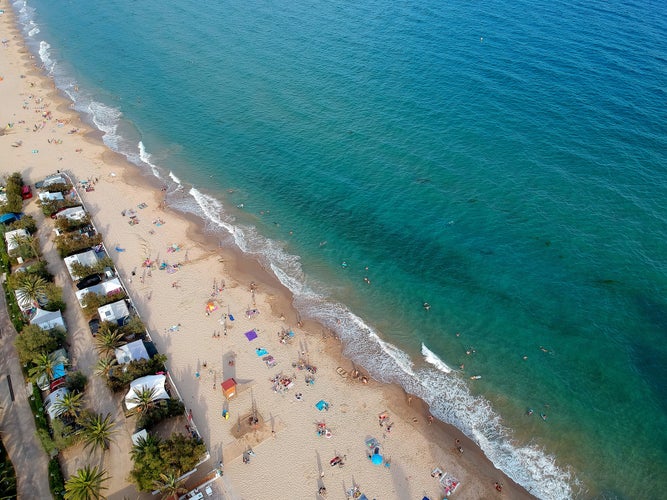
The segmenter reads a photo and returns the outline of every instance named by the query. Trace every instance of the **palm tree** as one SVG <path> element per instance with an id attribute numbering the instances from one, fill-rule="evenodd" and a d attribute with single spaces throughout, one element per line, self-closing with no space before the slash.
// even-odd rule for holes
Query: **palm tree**
<path id="1" fill-rule="evenodd" d="M 38 275 L 34 274 L 23 273 L 19 279 L 18 279 L 16 292 L 19 302 L 28 302 L 34 305 L 39 303 L 40 299 L 44 298 L 48 289 L 48 283 L 45 279 Z"/>
<path id="2" fill-rule="evenodd" d="M 83 402 L 82 403 L 83 393 L 77 393 L 69 392 L 65 394 L 54 403 L 54 407 L 58 414 L 61 414 L 73 417 L 74 419 L 78 418 Z"/>
<path id="3" fill-rule="evenodd" d="M 157 450 L 162 440 L 157 436 L 155 436 L 148 434 L 147 437 L 140 437 L 137 442 L 132 448 L 130 452 L 130 455 L 133 461 L 136 462 L 140 460 L 149 450 Z"/>
<path id="4" fill-rule="evenodd" d="M 12 238 L 12 242 L 16 247 L 16 253 L 24 259 L 29 259 L 33 257 L 39 257 L 39 243 L 33 236 L 16 234 Z"/>
<path id="5" fill-rule="evenodd" d="M 100 448 L 104 451 L 108 450 L 113 436 L 116 431 L 114 428 L 117 424 L 112 420 L 111 413 L 105 416 L 98 414 L 99 415 L 92 416 L 86 419 L 83 424 L 84 442 L 84 448 L 91 446 L 94 448 Z"/>
<path id="6" fill-rule="evenodd" d="M 99 359 L 95 367 L 95 375 L 101 376 L 108 377 L 110 373 L 114 366 L 118 365 L 117 359 L 114 357 L 108 356 L 110 357 L 104 357 Z"/>
<path id="7" fill-rule="evenodd" d="M 143 387 L 139 388 L 133 388 L 134 396 L 130 400 L 136 407 L 141 414 L 148 412 L 156 403 L 157 389 L 154 387 Z"/>
<path id="8" fill-rule="evenodd" d="M 92 468 L 87 465 L 83 469 L 79 469 L 76 474 L 68 479 L 65 485 L 65 490 L 64 498 L 67 500 L 98 500 L 106 498 L 101 495 L 100 491 L 108 488 L 102 485 L 109 479 L 106 469 L 99 470 L 97 466 Z"/>
<path id="9" fill-rule="evenodd" d="M 171 472 L 167 474 L 163 473 L 159 473 L 160 480 L 153 481 L 159 491 L 163 494 L 162 500 L 173 500 L 177 499 L 179 495 L 187 492 L 188 490 L 183 487 L 185 480 L 180 479 L 181 473 L 179 470 L 177 473 Z"/>
<path id="10" fill-rule="evenodd" d="M 116 349 L 125 343 L 123 339 L 123 333 L 110 326 L 109 322 L 102 322 L 95 338 L 96 348 L 100 356 L 106 356 L 113 355 Z"/>
<path id="11" fill-rule="evenodd" d="M 47 353 L 42 353 L 32 360 L 34 366 L 29 369 L 28 374 L 32 381 L 36 382 L 44 376 L 46 376 L 48 381 L 52 380 L 55 371 L 55 367 L 63 361 L 55 359 Z"/>

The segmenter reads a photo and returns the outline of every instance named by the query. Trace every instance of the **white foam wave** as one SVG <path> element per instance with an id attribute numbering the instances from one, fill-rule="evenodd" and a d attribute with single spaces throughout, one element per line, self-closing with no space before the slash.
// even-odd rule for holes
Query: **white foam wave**
<path id="1" fill-rule="evenodd" d="M 121 111 L 118 109 L 93 100 L 88 105 L 87 110 L 97 128 L 104 133 L 103 139 L 106 144 L 116 151 L 120 139 L 117 133 L 119 122 L 122 115 Z"/>
<path id="2" fill-rule="evenodd" d="M 138 145 L 139 153 L 139 159 L 145 164 L 149 166 L 154 176 L 158 178 L 162 178 L 161 177 L 159 170 L 157 166 L 151 162 L 151 154 L 146 151 L 143 141 L 139 141 Z"/>
<path id="3" fill-rule="evenodd" d="M 421 345 L 421 352 L 424 357 L 425 361 L 433 365 L 438 370 L 448 374 L 452 372 L 452 369 L 444 362 L 434 353 L 427 348 L 423 342 Z"/>
<path id="4" fill-rule="evenodd" d="M 181 185 L 182 185 L 181 180 L 174 174 L 170 171 L 168 175 L 176 184 Z"/>
<path id="5" fill-rule="evenodd" d="M 574 480 L 569 471 L 561 469 L 555 462 L 555 458 L 534 445 L 519 446 L 514 444 L 511 431 L 504 426 L 500 417 L 485 398 L 472 395 L 463 379 L 422 344 L 422 352 L 428 364 L 416 369 L 407 354 L 391 344 L 382 340 L 372 328 L 342 304 L 327 301 L 324 296 L 316 294 L 288 276 L 277 272 L 277 276 L 295 295 L 295 305 L 305 314 L 334 330 L 343 341 L 345 355 L 368 370 L 372 376 L 382 382 L 397 383 L 426 402 L 434 416 L 457 427 L 477 443 L 492 462 L 514 480 L 540 498 L 551 499 L 571 498 L 573 494 L 570 485 Z"/>
<path id="6" fill-rule="evenodd" d="M 39 50 L 38 52 L 41 60 L 47 73 L 51 74 L 55 66 L 55 62 L 51 59 L 50 54 L 50 50 L 51 46 L 48 42 L 44 41 L 40 41 L 39 46 Z"/>
<path id="7" fill-rule="evenodd" d="M 28 36 L 33 37 L 38 34 L 40 33 L 40 31 L 39 27 L 35 26 L 28 31 Z"/>
<path id="8" fill-rule="evenodd" d="M 233 225 L 223 220 L 222 215 L 222 204 L 216 199 L 201 192 L 197 189 L 193 187 L 189 191 L 189 193 L 195 200 L 198 206 L 206 220 L 217 228 L 225 230 L 228 233 L 236 237 L 237 230 Z M 170 172 L 170 177 L 180 184 L 180 180 Z"/>

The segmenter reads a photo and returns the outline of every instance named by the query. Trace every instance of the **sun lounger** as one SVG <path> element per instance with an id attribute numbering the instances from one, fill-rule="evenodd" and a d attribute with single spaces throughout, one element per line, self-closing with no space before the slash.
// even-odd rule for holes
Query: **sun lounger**
<path id="1" fill-rule="evenodd" d="M 337 373 L 343 378 L 347 378 L 348 372 L 344 369 L 342 367 L 338 367 L 336 370 Z"/>

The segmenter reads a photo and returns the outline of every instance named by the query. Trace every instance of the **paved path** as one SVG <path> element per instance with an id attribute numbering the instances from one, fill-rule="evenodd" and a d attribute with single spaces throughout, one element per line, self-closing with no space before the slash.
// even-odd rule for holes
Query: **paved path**
<path id="1" fill-rule="evenodd" d="M 48 457 L 37 437 L 34 419 L 29 404 L 24 381 L 14 342 L 17 334 L 8 316 L 4 291 L 0 291 L 0 403 L 2 407 L 0 421 L 0 433 L 17 475 L 17 488 L 18 498 L 31 498 L 48 499 L 52 498 L 48 482 Z"/>

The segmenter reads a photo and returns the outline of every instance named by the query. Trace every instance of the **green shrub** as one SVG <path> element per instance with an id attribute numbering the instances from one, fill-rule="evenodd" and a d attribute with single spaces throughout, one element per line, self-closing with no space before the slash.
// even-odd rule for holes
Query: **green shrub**
<path id="1" fill-rule="evenodd" d="M 8 499 L 17 497 L 16 480 L 15 470 L 12 463 L 9 458 L 3 443 L 0 440 L 0 499 Z"/>
<path id="2" fill-rule="evenodd" d="M 66 385 L 67 389 L 71 392 L 76 392 L 80 393 L 84 392 L 85 388 L 87 384 L 88 380 L 85 374 L 80 371 L 75 371 L 68 374 L 66 378 Z"/>
<path id="3" fill-rule="evenodd" d="M 41 354 L 50 353 L 59 348 L 63 343 L 65 339 L 65 334 L 64 330 L 58 328 L 48 331 L 43 330 L 35 325 L 27 325 L 16 339 L 15 342 L 21 364 L 25 366 Z"/>
<path id="4" fill-rule="evenodd" d="M 54 499 L 59 500 L 64 498 L 65 489 L 64 484 L 64 480 L 60 466 L 59 462 L 58 457 L 55 457 L 50 460 L 48 468 L 49 476 L 49 483 L 50 489 Z"/>
<path id="5" fill-rule="evenodd" d="M 136 424 L 136 431 L 143 429 L 149 430 L 162 421 L 173 417 L 185 415 L 185 406 L 180 400 L 176 399 L 159 400 L 158 404 L 139 417 Z"/>
<path id="6" fill-rule="evenodd" d="M 127 295 L 124 290 L 119 290 L 118 292 L 111 294 L 105 295 L 93 293 L 87 293 L 83 299 L 83 308 L 88 315 L 94 315 L 99 307 L 127 298 Z M 78 276 L 84 276 L 83 274 Z"/>
<path id="7" fill-rule="evenodd" d="M 20 229 L 24 229 L 31 234 L 35 234 L 37 230 L 37 225 L 35 220 L 32 215 L 24 215 L 21 219 L 10 224 L 9 228 L 12 230 Z"/>
<path id="8" fill-rule="evenodd" d="M 148 360 L 137 360 L 126 364 L 115 366 L 111 371 L 107 383 L 110 389 L 114 392 L 128 390 L 130 382 L 141 377 L 155 374 L 161 371 L 165 371 L 166 355 L 159 354 Z"/>
<path id="9" fill-rule="evenodd" d="M 85 250 L 102 243 L 102 237 L 99 233 L 92 236 L 82 235 L 74 233 L 75 234 L 66 234 L 60 235 L 55 238 L 55 244 L 61 258 L 63 258 L 76 253 L 80 251 Z"/>
<path id="10" fill-rule="evenodd" d="M 160 474 L 179 474 L 193 469 L 206 452 L 206 448 L 200 439 L 173 433 L 170 439 L 156 442 L 154 440 L 144 441 L 144 446 L 135 446 L 132 451 L 134 465 L 129 477 L 141 491 L 152 491 L 155 487 L 155 481 L 160 480 Z"/>
<path id="11" fill-rule="evenodd" d="M 82 228 L 90 224 L 90 217 L 91 216 L 87 215 L 80 220 L 71 220 L 65 217 L 58 218 L 55 222 L 55 227 L 60 231 L 64 233 L 71 232 Z"/>

